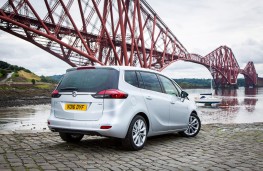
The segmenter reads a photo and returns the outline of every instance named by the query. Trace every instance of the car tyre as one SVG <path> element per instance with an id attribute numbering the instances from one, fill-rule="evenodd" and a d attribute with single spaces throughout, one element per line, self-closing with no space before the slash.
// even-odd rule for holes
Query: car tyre
<path id="1" fill-rule="evenodd" d="M 192 113 L 189 118 L 188 126 L 187 130 L 180 132 L 179 132 L 182 136 L 187 137 L 195 137 L 199 132 L 201 128 L 201 122 L 197 114 L 196 113 Z"/>
<path id="2" fill-rule="evenodd" d="M 59 132 L 59 134 L 62 140 L 66 141 L 67 142 L 76 143 L 80 141 L 82 140 L 80 139 L 82 139 L 84 135 L 82 134 L 77 134 L 69 133 Z"/>
<path id="3" fill-rule="evenodd" d="M 123 139 L 122 143 L 123 147 L 129 150 L 137 151 L 142 149 L 144 146 L 146 142 L 147 138 L 148 127 L 146 122 L 144 118 L 142 116 L 138 115 L 136 115 L 131 122 L 125 139 Z"/>

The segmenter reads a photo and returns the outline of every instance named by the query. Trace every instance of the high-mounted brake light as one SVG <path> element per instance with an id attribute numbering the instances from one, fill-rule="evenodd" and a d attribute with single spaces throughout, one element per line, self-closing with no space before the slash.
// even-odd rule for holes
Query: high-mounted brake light
<path id="1" fill-rule="evenodd" d="M 91 95 L 95 98 L 100 98 L 115 99 L 124 99 L 128 97 L 128 94 L 125 93 L 119 90 L 115 89 L 108 89 L 110 90 L 105 90 L 101 91 L 94 95 Z"/>
<path id="2" fill-rule="evenodd" d="M 90 69 L 97 69 L 94 67 L 78 67 L 77 70 L 81 70 Z"/>
<path id="3" fill-rule="evenodd" d="M 54 90 L 51 95 L 52 98 L 58 98 L 62 95 L 61 94 L 60 95 L 58 90 Z"/>

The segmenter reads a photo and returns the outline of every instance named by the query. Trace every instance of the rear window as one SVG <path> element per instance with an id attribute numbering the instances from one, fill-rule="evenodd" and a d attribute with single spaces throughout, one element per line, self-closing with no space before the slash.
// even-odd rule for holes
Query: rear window
<path id="1" fill-rule="evenodd" d="M 82 92 L 97 92 L 108 89 L 117 89 L 118 85 L 119 71 L 115 70 L 116 69 L 103 68 L 99 68 L 97 69 L 93 69 L 77 70 L 71 71 L 67 73 L 66 74 L 59 85 L 57 89 L 61 92 L 77 91 Z"/>

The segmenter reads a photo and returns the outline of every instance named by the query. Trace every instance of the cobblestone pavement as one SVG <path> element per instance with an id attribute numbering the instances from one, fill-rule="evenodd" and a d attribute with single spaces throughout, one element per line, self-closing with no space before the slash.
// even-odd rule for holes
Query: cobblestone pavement
<path id="1" fill-rule="evenodd" d="M 0 170 L 77 170 L 138 170 L 262 170 L 263 166 L 263 122 L 256 124 L 222 125 L 204 125 L 199 135 L 194 138 L 184 138 L 176 134 L 154 137 L 149 139 L 144 149 L 136 152 L 126 151 L 119 147 L 114 139 L 86 136 L 79 144 L 69 144 L 62 141 L 57 133 L 46 132 L 38 133 L 22 133 L 4 134 L 0 135 Z"/>

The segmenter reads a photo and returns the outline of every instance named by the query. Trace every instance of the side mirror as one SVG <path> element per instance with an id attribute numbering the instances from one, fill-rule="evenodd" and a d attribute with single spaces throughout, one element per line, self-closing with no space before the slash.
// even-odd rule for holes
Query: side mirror
<path id="1" fill-rule="evenodd" d="M 183 99 L 188 97 L 188 93 L 184 91 L 182 91 L 181 94 L 181 98 L 183 98 Z"/>

